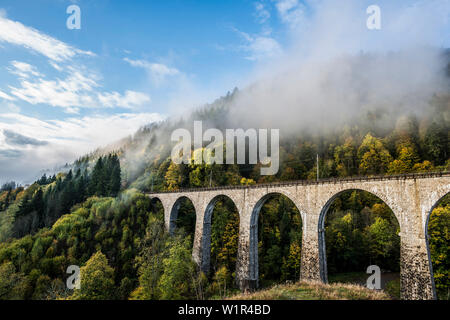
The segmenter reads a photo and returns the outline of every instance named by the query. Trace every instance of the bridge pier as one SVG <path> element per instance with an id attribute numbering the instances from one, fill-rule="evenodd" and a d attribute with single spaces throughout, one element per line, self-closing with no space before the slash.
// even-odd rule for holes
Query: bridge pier
<path id="1" fill-rule="evenodd" d="M 238 250 L 236 268 L 236 276 L 237 286 L 244 292 L 252 291 L 258 288 L 259 284 L 258 269 L 258 251 L 250 245 L 256 241 L 256 249 L 258 241 L 257 223 L 251 221 L 252 217 L 253 206 L 246 203 L 240 219 Z"/>
<path id="2" fill-rule="evenodd" d="M 203 245 L 205 241 L 204 236 L 205 238 L 205 231 L 210 236 L 211 228 L 211 224 L 204 224 L 204 216 L 203 212 L 197 212 L 196 215 L 197 216 L 196 221 L 194 239 L 193 244 L 192 255 L 193 259 L 206 275 L 209 271 L 209 256 L 206 258 L 204 253 L 205 249 Z"/>
<path id="3" fill-rule="evenodd" d="M 192 256 L 194 260 L 197 264 L 202 272 L 208 274 L 210 270 L 211 242 L 211 223 L 213 208 L 214 210 L 215 201 L 208 203 L 204 202 L 199 205 L 199 213 L 198 211 L 197 216 Z"/>
<path id="4" fill-rule="evenodd" d="M 322 279 L 321 275 L 324 270 L 321 270 L 320 266 L 319 251 L 319 239 L 318 235 L 320 231 L 318 227 L 319 215 L 304 215 L 303 221 L 303 234 L 301 254 L 300 280 L 311 281 L 321 281 Z M 326 269 L 325 271 L 325 277 L 326 275 Z"/>
<path id="5" fill-rule="evenodd" d="M 391 205 L 398 218 L 400 225 L 400 285 L 401 291 L 400 295 L 402 300 L 429 300 L 436 299 L 434 284 L 434 280 L 432 274 L 431 263 L 428 251 L 426 238 L 427 230 L 427 217 L 435 204 L 439 198 L 434 190 L 435 186 L 431 185 L 420 186 L 417 180 L 404 181 L 402 190 L 393 196 L 397 203 Z"/>
<path id="6" fill-rule="evenodd" d="M 428 253 L 425 239 L 402 237 L 401 241 L 400 264 L 400 277 L 401 299 L 406 300 L 431 300 L 436 299 L 433 280 L 428 259 Z"/>

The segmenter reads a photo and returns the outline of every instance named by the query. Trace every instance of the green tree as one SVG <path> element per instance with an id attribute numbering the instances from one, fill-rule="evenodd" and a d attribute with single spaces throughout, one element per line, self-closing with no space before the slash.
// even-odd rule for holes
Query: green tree
<path id="1" fill-rule="evenodd" d="M 162 263 L 163 267 L 163 273 L 158 283 L 161 291 L 161 295 L 160 298 L 164 300 L 172 299 L 188 299 L 193 297 L 193 284 L 196 278 L 195 265 L 192 259 L 191 248 L 190 250 L 191 242 L 189 238 L 184 239 L 175 239 L 168 250 L 167 257 L 163 259 Z"/>
<path id="2" fill-rule="evenodd" d="M 10 299 L 14 300 L 19 299 L 25 299 L 29 284 L 25 276 L 20 273 L 16 273 L 16 270 L 14 266 L 10 261 L 1 265 L 0 266 L 0 300 L 5 300 Z"/>
<path id="3" fill-rule="evenodd" d="M 93 169 L 90 179 L 88 191 L 89 195 L 94 195 L 101 196 L 105 194 L 104 175 L 104 164 L 103 157 L 99 157 Z"/>
<path id="4" fill-rule="evenodd" d="M 374 264 L 378 265 L 382 268 L 397 272 L 399 254 L 398 249 L 400 245 L 400 239 L 398 235 L 399 230 L 398 230 L 387 220 L 380 217 L 377 217 L 372 225 L 368 228 L 370 239 L 370 255 Z"/>
<path id="5" fill-rule="evenodd" d="M 121 170 L 120 161 L 117 155 L 115 153 L 110 159 L 111 164 L 110 165 L 110 179 L 108 189 L 108 196 L 115 197 L 116 197 L 121 187 Z"/>
<path id="6" fill-rule="evenodd" d="M 450 204 L 437 207 L 433 211 L 430 217 L 428 226 L 429 244 L 430 251 L 437 294 L 439 299 L 443 299 L 448 300 L 450 297 L 450 220 Z"/>
<path id="7" fill-rule="evenodd" d="M 353 139 L 348 138 L 343 145 L 336 147 L 334 151 L 334 159 L 336 166 L 336 170 L 339 176 L 343 177 L 352 175 L 357 172 L 355 172 L 355 166 L 356 150 L 354 146 Z"/>
<path id="8" fill-rule="evenodd" d="M 99 251 L 91 256 L 84 267 L 81 268 L 80 273 L 80 289 L 75 291 L 73 298 L 83 300 L 100 300 L 111 299 L 115 297 L 114 276 L 114 269 L 109 266 L 106 256 Z"/>
<path id="9" fill-rule="evenodd" d="M 239 214 L 234 204 L 230 199 L 223 197 L 216 202 L 212 215 L 211 234 L 211 274 L 218 277 L 223 280 L 227 279 L 227 287 L 230 288 L 234 285 L 233 280 L 235 277 L 235 270 L 239 236 Z M 225 278 L 218 275 L 222 275 L 227 274 Z M 213 292 L 213 288 L 209 289 Z"/>
<path id="10" fill-rule="evenodd" d="M 444 164 L 448 157 L 449 144 L 448 127 L 439 124 L 434 121 L 427 129 L 424 139 L 424 146 L 428 159 L 432 161 L 436 165 L 440 165 Z"/>
<path id="11" fill-rule="evenodd" d="M 165 175 L 165 183 L 168 191 L 169 190 L 177 190 L 181 186 L 182 178 L 181 173 L 180 166 L 176 164 L 172 161 L 169 166 Z"/>
<path id="12" fill-rule="evenodd" d="M 169 240 L 169 236 L 167 232 L 165 232 L 164 221 L 153 216 L 149 220 L 149 224 L 144 238 L 140 242 L 140 252 L 136 259 L 136 265 L 138 266 L 139 282 L 139 286 L 132 295 L 135 299 L 159 299 L 160 295 L 160 288 L 158 284 L 160 278 L 163 272 L 163 266 L 162 262 L 166 253 L 166 247 Z"/>
<path id="13" fill-rule="evenodd" d="M 295 268 L 296 264 L 296 258 L 293 254 L 298 245 L 301 249 L 302 229 L 302 223 L 299 211 L 293 202 L 284 196 L 280 195 L 269 199 L 262 207 L 258 219 L 258 257 L 260 278 L 262 286 L 269 285 L 275 282 L 290 280 L 298 280 L 298 269 Z"/>

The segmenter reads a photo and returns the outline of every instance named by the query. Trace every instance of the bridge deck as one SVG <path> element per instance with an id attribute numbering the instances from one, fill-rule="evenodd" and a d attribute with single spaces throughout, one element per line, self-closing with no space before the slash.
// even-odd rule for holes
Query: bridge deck
<path id="1" fill-rule="evenodd" d="M 391 175 L 364 176 L 360 176 L 344 178 L 320 179 L 318 180 L 299 180 L 276 182 L 259 184 L 249 185 L 237 185 L 203 188 L 184 188 L 184 189 L 147 192 L 146 194 L 178 193 L 189 192 L 199 192 L 220 190 L 241 189 L 252 189 L 279 186 L 311 185 L 324 184 L 333 184 L 346 182 L 365 181 L 401 180 L 412 179 L 434 178 L 437 177 L 450 176 L 450 171 L 443 171 L 441 172 L 415 173 Z"/>

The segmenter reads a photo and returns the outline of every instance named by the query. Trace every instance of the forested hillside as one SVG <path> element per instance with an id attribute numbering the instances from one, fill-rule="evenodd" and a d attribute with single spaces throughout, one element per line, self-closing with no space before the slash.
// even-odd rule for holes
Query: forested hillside
<path id="1" fill-rule="evenodd" d="M 172 119 L 142 128 L 133 136 L 123 140 L 113 152 L 101 149 L 76 161 L 69 170 L 50 177 L 44 176 L 28 187 L 17 187 L 14 182 L 3 184 L 0 194 L 0 299 L 129 299 L 199 299 L 225 297 L 235 292 L 235 268 L 239 227 L 239 217 L 233 203 L 227 198 L 220 199 L 214 209 L 212 219 L 211 270 L 209 274 L 200 273 L 191 258 L 196 213 L 187 199 L 180 208 L 176 234 L 170 237 L 164 229 L 162 206 L 158 203 L 152 203 L 142 192 L 198 187 L 238 185 L 317 178 L 317 168 L 321 178 L 445 171 L 450 170 L 450 94 L 434 95 L 424 112 L 403 114 L 392 117 L 389 111 L 382 108 L 356 115 L 344 125 L 316 131 L 299 130 L 294 134 L 280 132 L 280 170 L 275 176 L 260 176 L 260 165 L 174 164 L 170 159 L 170 134 L 175 128 L 192 126 L 192 120 L 202 120 L 205 127 L 224 129 L 233 126 L 227 121 L 231 103 L 241 92 L 235 91 L 183 119 Z M 326 239 L 328 270 L 330 274 L 364 273 L 368 265 L 377 264 L 387 273 L 399 274 L 399 226 L 390 208 L 375 196 L 363 192 L 349 191 L 339 196 L 328 211 L 326 223 Z M 259 217 L 259 265 L 261 285 L 298 280 L 301 261 L 302 222 L 298 210 L 290 200 L 282 196 L 274 196 L 265 203 Z M 430 245 L 436 284 L 440 298 L 449 299 L 450 200 L 448 194 L 434 210 L 429 223 Z M 81 265 L 81 289 L 73 291 L 65 288 L 66 270 L 69 265 Z M 398 282 L 394 279 L 387 289 L 393 297 L 398 297 Z M 319 169 L 315 164 L 319 155 Z"/>

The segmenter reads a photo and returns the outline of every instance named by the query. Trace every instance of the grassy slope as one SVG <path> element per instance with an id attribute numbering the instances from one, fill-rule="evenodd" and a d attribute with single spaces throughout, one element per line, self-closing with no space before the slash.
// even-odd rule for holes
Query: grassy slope
<path id="1" fill-rule="evenodd" d="M 227 298 L 230 300 L 390 300 L 389 295 L 382 291 L 371 290 L 359 285 L 338 283 L 326 284 L 315 282 L 300 282 L 293 284 L 281 284 L 273 286 L 273 287 L 248 294 L 240 294 Z"/>

